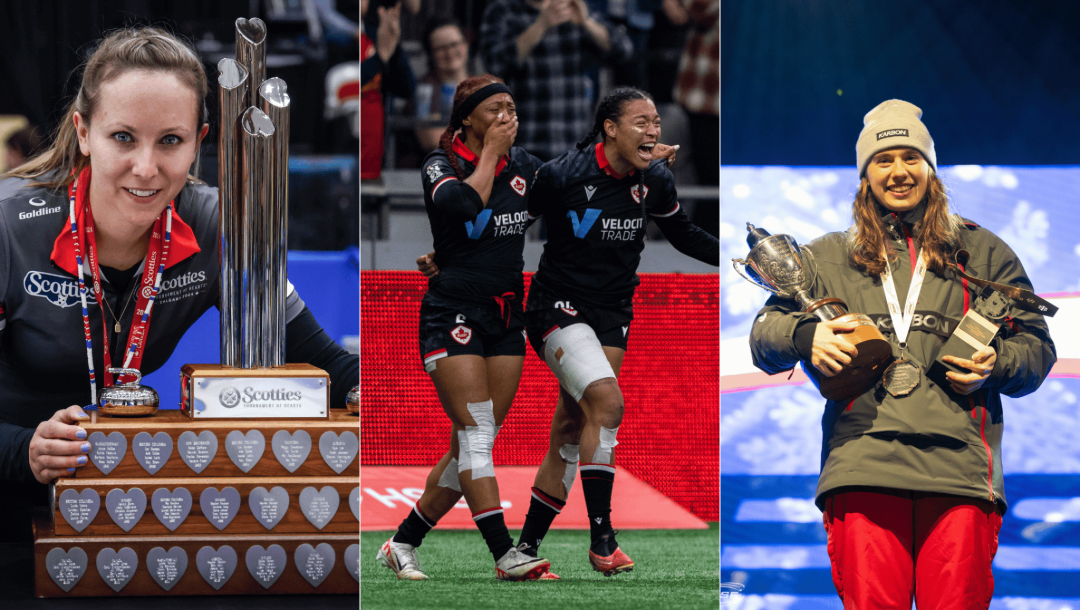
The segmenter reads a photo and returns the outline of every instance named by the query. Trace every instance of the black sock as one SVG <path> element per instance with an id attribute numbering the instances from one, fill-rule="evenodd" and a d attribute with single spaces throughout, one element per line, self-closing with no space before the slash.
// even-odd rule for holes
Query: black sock
<path id="1" fill-rule="evenodd" d="M 534 557 L 538 557 L 538 549 L 544 537 L 550 528 L 555 516 L 559 514 L 565 505 L 565 501 L 559 500 L 545 493 L 539 489 L 533 486 L 530 505 L 518 543 L 526 543 L 530 546 L 525 552 Z"/>
<path id="2" fill-rule="evenodd" d="M 419 547 L 427 533 L 435 526 L 436 522 L 430 519 L 420 511 L 419 506 L 415 505 L 413 509 L 399 527 L 397 533 L 393 536 L 393 541 L 397 543 L 403 543 L 411 545 L 415 547 Z"/>
<path id="3" fill-rule="evenodd" d="M 603 557 L 610 556 L 617 547 L 610 520 L 610 508 L 615 466 L 605 464 L 589 464 L 581 463 L 580 468 L 583 491 L 590 523 L 591 543 L 591 551 Z"/>
<path id="4" fill-rule="evenodd" d="M 496 561 L 502 558 L 514 545 L 505 524 L 502 508 L 493 508 L 474 513 L 473 519 L 476 524 Z"/>

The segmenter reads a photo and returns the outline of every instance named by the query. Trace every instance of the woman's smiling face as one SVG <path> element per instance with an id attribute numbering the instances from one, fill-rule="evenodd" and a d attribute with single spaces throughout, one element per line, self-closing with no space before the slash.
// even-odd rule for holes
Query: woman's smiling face
<path id="1" fill-rule="evenodd" d="M 208 128 L 199 124 L 201 102 L 194 91 L 173 74 L 159 71 L 130 70 L 100 87 L 93 117 L 74 116 L 81 152 L 89 157 L 92 174 L 90 193 L 95 215 L 113 215 L 138 227 L 148 228 L 183 187 L 202 138 Z"/>
<path id="2" fill-rule="evenodd" d="M 902 212 L 912 209 L 921 203 L 927 191 L 930 178 L 930 165 L 919 151 L 912 148 L 903 147 L 890 149 L 876 153 L 871 159 L 866 171 L 866 176 L 876 200 L 887 209 L 894 212 Z"/>

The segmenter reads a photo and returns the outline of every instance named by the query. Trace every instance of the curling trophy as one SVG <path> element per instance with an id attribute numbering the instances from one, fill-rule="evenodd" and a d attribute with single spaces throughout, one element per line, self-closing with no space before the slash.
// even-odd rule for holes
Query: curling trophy
<path id="1" fill-rule="evenodd" d="M 747 242 L 751 249 L 746 260 L 733 258 L 733 268 L 745 279 L 782 298 L 796 301 L 803 312 L 813 314 L 823 321 L 857 321 L 861 325 L 843 336 L 858 349 L 858 355 L 836 375 L 828 378 L 814 367 L 803 362 L 804 370 L 818 388 L 822 396 L 829 400 L 845 400 L 861 394 L 876 384 L 886 366 L 892 359 L 892 348 L 871 319 L 864 314 L 848 313 L 846 304 L 839 298 L 813 298 L 808 292 L 816 277 L 816 268 L 811 251 L 799 245 L 790 235 L 771 235 L 747 222 Z M 739 263 L 746 269 L 745 275 L 739 268 Z"/>
<path id="2" fill-rule="evenodd" d="M 219 364 L 188 364 L 182 368 L 181 409 L 193 419 L 276 418 L 304 419 L 329 417 L 329 377 L 323 370 L 304 364 L 285 364 L 286 257 L 289 123 L 290 100 L 285 82 L 278 78 L 266 79 L 266 24 L 258 18 L 236 20 L 236 59 L 225 58 L 218 62 L 220 115 L 219 146 L 220 240 L 221 272 L 220 277 L 221 347 Z"/>

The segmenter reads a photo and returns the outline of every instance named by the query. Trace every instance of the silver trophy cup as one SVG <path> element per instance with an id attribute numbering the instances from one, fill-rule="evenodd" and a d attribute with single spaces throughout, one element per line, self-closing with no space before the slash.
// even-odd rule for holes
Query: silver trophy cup
<path id="1" fill-rule="evenodd" d="M 845 400 L 861 394 L 876 384 L 885 367 L 892 359 L 892 348 L 870 318 L 863 314 L 848 313 L 847 305 L 840 299 L 831 297 L 815 298 L 809 292 L 816 278 L 816 266 L 812 253 L 788 235 L 771 235 L 747 222 L 747 242 L 751 249 L 746 259 L 732 259 L 734 269 L 745 279 L 784 299 L 795 301 L 802 312 L 815 314 L 820 320 L 858 321 L 861 325 L 843 336 L 857 348 L 858 354 L 843 370 L 831 377 L 826 376 L 815 367 L 804 362 L 803 367 L 822 395 L 829 400 Z M 740 263 L 745 270 L 745 275 L 739 268 Z"/>

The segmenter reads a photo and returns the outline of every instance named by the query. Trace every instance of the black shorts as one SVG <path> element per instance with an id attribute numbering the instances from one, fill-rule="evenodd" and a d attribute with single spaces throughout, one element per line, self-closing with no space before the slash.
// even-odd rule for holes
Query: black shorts
<path id="1" fill-rule="evenodd" d="M 578 323 L 586 323 L 593 329 L 601 345 L 626 350 L 628 343 L 628 333 L 633 317 L 632 306 L 629 302 L 623 306 L 601 308 L 579 303 L 574 300 L 573 296 L 557 295 L 542 288 L 534 282 L 530 290 L 525 314 L 527 335 L 530 343 L 540 359 L 544 360 L 544 339 L 550 331 L 556 328 L 563 328 Z"/>
<path id="2" fill-rule="evenodd" d="M 446 299 L 428 292 L 422 299 L 419 324 L 419 349 L 422 363 L 432 363 L 443 357 L 461 355 L 475 355 L 486 357 L 507 355 L 512 356 L 525 356 L 524 318 L 519 305 L 515 307 L 513 301 L 507 304 L 509 311 L 501 311 L 498 303 L 493 299 L 490 306 L 482 306 Z"/>

